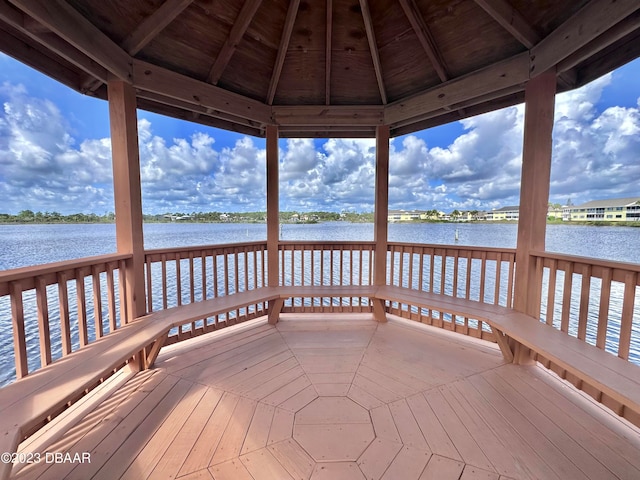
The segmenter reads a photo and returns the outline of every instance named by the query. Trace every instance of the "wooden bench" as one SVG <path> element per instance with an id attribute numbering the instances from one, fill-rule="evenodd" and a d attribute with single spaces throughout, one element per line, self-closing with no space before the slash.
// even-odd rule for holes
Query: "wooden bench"
<path id="1" fill-rule="evenodd" d="M 514 361 L 513 344 L 525 347 L 555 364 L 577 379 L 573 384 L 636 425 L 640 427 L 640 367 L 547 325 L 530 316 L 505 307 L 398 287 L 382 286 L 376 290 L 375 297 L 381 300 L 401 303 L 480 320 L 488 324 L 494 333 L 503 355 L 507 361 Z M 515 360 L 521 362 L 522 358 Z"/>
<path id="2" fill-rule="evenodd" d="M 172 328 L 208 317 L 232 311 L 245 306 L 271 301 L 280 298 L 277 289 L 263 288 L 184 305 L 152 313 L 143 317 L 25 377 L 0 389 L 0 453 L 6 452 L 13 453 L 24 438 L 42 425 L 49 416 L 57 414 L 69 403 L 79 398 L 85 390 L 92 388 L 99 380 L 127 362 L 134 371 L 152 366 L 169 332 Z M 0 462 L 0 480 L 9 478 L 13 464 Z M 134 356 L 137 361 L 129 362 Z"/>

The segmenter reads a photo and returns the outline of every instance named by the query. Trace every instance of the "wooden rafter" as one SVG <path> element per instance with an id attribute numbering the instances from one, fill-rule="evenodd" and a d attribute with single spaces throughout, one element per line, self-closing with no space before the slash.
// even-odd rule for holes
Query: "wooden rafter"
<path id="1" fill-rule="evenodd" d="M 332 38 L 333 16 L 333 0 L 327 0 L 326 19 L 326 30 L 325 53 L 325 104 L 330 106 L 331 90 L 331 74 L 332 52 Z"/>
<path id="2" fill-rule="evenodd" d="M 274 121 L 279 125 L 297 126 L 302 125 L 310 126 L 327 125 L 368 125 L 373 126 L 383 124 L 383 119 L 384 107 L 380 106 L 326 106 L 310 105 L 308 106 L 276 106 L 272 107 L 272 116 Z"/>
<path id="3" fill-rule="evenodd" d="M 24 26 L 33 24 L 25 19 L 30 18 L 18 10 L 3 2 L 0 2 L 0 19 L 27 36 L 41 44 L 46 46 L 58 55 L 88 74 L 93 78 L 98 78 L 106 82 L 107 80 L 107 70 L 87 56 L 71 46 L 69 43 L 47 30 L 30 28 L 28 29 Z M 38 56 L 35 51 L 29 55 Z"/>
<path id="4" fill-rule="evenodd" d="M 420 13 L 414 0 L 400 0 L 400 3 L 419 41 L 442 82 L 446 82 L 450 77 L 447 71 L 446 65 L 429 29 Z"/>
<path id="5" fill-rule="evenodd" d="M 64 0 L 11 0 L 12 3 L 87 56 L 92 59 L 120 79 L 130 81 L 131 77 L 131 57 L 109 38 Z"/>
<path id="6" fill-rule="evenodd" d="M 168 25 L 185 9 L 194 1 L 192 0 L 166 0 L 155 12 L 148 17 L 132 32 L 126 37 L 122 43 L 122 48 L 127 51 L 130 55 L 136 55 L 145 46 L 161 31 Z"/>
<path id="7" fill-rule="evenodd" d="M 370 50 L 381 99 L 383 104 L 387 105 L 387 97 L 382 76 L 382 69 L 374 31 L 372 19 L 368 3 L 368 0 L 359 0 Z"/>
<path id="8" fill-rule="evenodd" d="M 272 105 L 277 87 L 288 48 L 294 24 L 299 6 L 300 0 L 290 0 L 289 6 L 277 55 L 269 86 L 267 98 L 267 104 Z"/>
<path id="9" fill-rule="evenodd" d="M 475 0 L 478 5 L 482 8 L 515 38 L 528 49 L 532 48 L 542 39 L 535 30 L 521 14 L 518 10 L 511 6 L 507 0 Z M 570 87 L 575 84 L 575 75 L 570 72 L 566 72 L 558 76 L 561 84 L 566 87 Z"/>
<path id="10" fill-rule="evenodd" d="M 565 73 L 583 61 L 634 31 L 640 27 L 640 9 L 599 36 L 560 62 L 557 67 L 559 72 Z"/>
<path id="11" fill-rule="evenodd" d="M 261 3 L 261 0 L 246 0 L 231 29 L 229 36 L 225 42 L 212 67 L 207 78 L 208 83 L 217 84 L 237 47 L 250 24 Z"/>
<path id="12" fill-rule="evenodd" d="M 51 72 L 48 74 L 71 88 L 78 88 L 80 81 L 78 74 L 74 71 L 65 67 L 51 57 L 36 50 L 26 43 L 0 28 L 0 43 L 4 52 L 17 58 L 25 58 L 24 63 L 35 69 L 45 72 Z"/>
<path id="13" fill-rule="evenodd" d="M 149 92 L 153 92 L 192 104 L 198 105 L 234 115 L 243 118 L 252 120 L 263 124 L 272 123 L 270 107 L 262 103 L 212 85 L 137 59 L 133 59 L 133 83 L 135 87 Z"/>
<path id="14" fill-rule="evenodd" d="M 530 49 L 540 41 L 540 37 L 530 24 L 527 21 L 507 0 L 474 0 L 482 8 L 492 17 L 514 37 L 525 46 Z"/>
<path id="15" fill-rule="evenodd" d="M 528 52 L 523 52 L 507 60 L 469 74 L 463 77 L 457 78 L 403 100 L 388 105 L 385 109 L 385 123 L 392 124 L 423 115 L 429 112 L 453 106 L 480 96 L 520 84 L 524 84 L 529 78 L 529 69 L 530 61 Z"/>
<path id="16" fill-rule="evenodd" d="M 635 12 L 640 9 L 640 2 L 636 0 L 593 0 L 585 6 L 531 49 L 531 75 L 536 76 L 554 67 L 560 62 Z"/>

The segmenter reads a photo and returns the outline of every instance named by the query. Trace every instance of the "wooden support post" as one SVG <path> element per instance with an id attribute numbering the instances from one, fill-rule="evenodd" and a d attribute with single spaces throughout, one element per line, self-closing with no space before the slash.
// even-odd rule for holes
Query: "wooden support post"
<path id="1" fill-rule="evenodd" d="M 525 114 L 523 152 L 516 261 L 516 270 L 514 304 L 514 309 L 539 319 L 540 314 L 541 278 L 537 278 L 535 260 L 529 253 L 533 250 L 544 251 L 550 182 L 551 157 L 552 153 L 552 139 L 556 86 L 556 71 L 548 71 L 534 78 L 527 83 L 525 90 Z M 519 348 L 514 353 L 516 362 L 522 362 L 525 357 Z"/>
<path id="2" fill-rule="evenodd" d="M 279 260 L 278 256 L 279 238 L 279 178 L 278 127 L 275 125 L 267 125 L 266 130 L 266 183 L 267 205 L 267 261 L 268 283 L 269 287 L 279 287 Z M 274 324 L 277 322 L 280 308 L 274 309 L 273 300 L 269 304 L 269 323 Z M 270 312 L 276 312 L 273 316 Z"/>
<path id="3" fill-rule="evenodd" d="M 389 126 L 384 125 L 376 127 L 376 165 L 375 188 L 374 239 L 375 245 L 374 268 L 374 285 L 379 286 L 385 286 L 387 274 L 388 215 L 388 189 L 389 167 Z M 384 314 L 384 305 L 376 304 L 374 299 L 374 316 L 377 321 L 386 321 L 386 317 Z"/>
<path id="4" fill-rule="evenodd" d="M 120 300 L 126 303 L 127 318 L 121 320 L 128 323 L 146 313 L 146 305 L 144 275 L 144 243 L 143 239 L 141 193 L 135 89 L 130 84 L 118 79 L 109 79 L 108 89 L 112 150 L 117 249 L 118 253 L 133 254 L 132 258 L 127 260 L 124 276 L 126 287 L 126 298 Z"/>

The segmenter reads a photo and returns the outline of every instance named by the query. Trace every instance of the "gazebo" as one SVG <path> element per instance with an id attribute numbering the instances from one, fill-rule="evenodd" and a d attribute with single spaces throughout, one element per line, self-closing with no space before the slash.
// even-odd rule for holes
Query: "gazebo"
<path id="1" fill-rule="evenodd" d="M 11 298 L 16 382 L 0 390 L 2 451 L 19 452 L 0 465 L 1 478 L 114 478 L 416 478 L 639 478 L 640 368 L 628 361 L 631 337 L 638 328 L 640 266 L 545 252 L 555 94 L 581 86 L 640 56 L 640 3 L 636 0 L 189 0 L 7 0 L 0 2 L 0 50 L 84 94 L 109 100 L 118 253 L 106 256 L 0 272 L 0 295 Z M 525 120 L 517 249 L 392 244 L 387 238 L 389 139 L 398 136 L 524 102 Z M 144 251 L 136 108 L 267 139 L 267 242 Z M 375 221 L 373 242 L 282 242 L 278 235 L 278 140 L 285 137 L 376 137 Z M 41 369 L 30 368 L 25 330 L 26 291 L 34 291 Z M 50 448 L 73 455 L 93 451 L 99 462 L 21 462 L 22 454 L 41 459 Z M 49 323 L 60 318 L 62 359 L 53 360 Z M 399 317 L 442 328 L 438 332 L 411 329 Z M 610 323 L 618 325 L 614 352 L 605 352 Z M 620 318 L 609 318 L 609 300 L 620 294 Z M 152 405 L 153 426 L 131 399 Z M 113 432 L 103 427 L 110 415 L 125 419 Z M 70 316 L 68 285 L 73 286 L 77 314 Z M 90 429 L 100 430 L 104 443 L 90 442 Z M 617 414 L 612 417 L 573 386 Z M 586 340 L 588 327 L 597 329 L 593 345 Z M 46 292 L 51 284 L 59 287 L 55 301 Z M 589 317 L 589 302 L 596 302 L 597 317 Z M 305 318 L 279 321 L 282 312 Z M 74 327 L 80 336 L 77 348 L 70 340 Z M 441 366 L 434 351 L 448 360 Z M 540 364 L 563 378 L 551 377 Z M 469 294 L 477 283 L 479 297 Z M 566 419 L 573 407 L 577 419 Z"/>

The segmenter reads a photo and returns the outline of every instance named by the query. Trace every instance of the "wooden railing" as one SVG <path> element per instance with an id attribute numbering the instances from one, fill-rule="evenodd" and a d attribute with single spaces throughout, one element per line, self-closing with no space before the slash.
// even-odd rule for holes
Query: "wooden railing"
<path id="1" fill-rule="evenodd" d="M 505 306 L 512 308 L 515 265 L 515 250 L 481 247 L 434 245 L 422 245 L 402 243 L 389 243 L 387 263 L 387 284 L 412 289 Z M 450 315 L 445 312 L 431 311 L 408 305 L 399 305 L 394 303 L 388 306 L 390 313 L 440 327 L 481 338 L 492 340 L 488 327 L 475 319 Z"/>
<path id="2" fill-rule="evenodd" d="M 285 286 L 328 286 L 373 285 L 373 259 L 375 242 L 280 242 L 279 249 L 280 279 L 279 284 Z M 365 298 L 315 297 L 317 298 L 292 298 L 285 303 L 284 312 L 326 312 L 339 311 L 343 312 L 370 311 L 369 301 Z"/>
<path id="3" fill-rule="evenodd" d="M 558 254 L 547 252 L 531 252 L 536 259 L 536 273 L 541 290 L 540 309 L 540 317 L 542 321 L 572 336 L 627 360 L 631 358 L 636 363 L 640 363 L 640 351 L 636 345 L 640 345 L 640 265 Z"/>
<path id="4" fill-rule="evenodd" d="M 3 335 L 2 351 L 14 350 L 17 379 L 65 355 L 118 328 L 122 319 L 127 318 L 124 303 L 126 286 L 120 273 L 130 255 L 107 255 L 84 259 L 0 272 L 0 311 L 11 312 L 12 335 Z M 640 266 L 543 252 L 532 252 L 537 261 L 537 273 L 541 288 L 540 316 L 543 321 L 566 333 L 625 359 L 640 363 L 640 354 L 632 345 L 640 345 Z M 147 308 L 149 312 L 262 287 L 268 285 L 266 241 L 251 243 L 172 248 L 147 251 L 145 257 Z M 388 244 L 386 284 L 509 307 L 513 306 L 515 250 L 461 246 L 423 245 L 392 242 Z M 374 242 L 281 242 L 278 251 L 280 270 L 279 284 L 285 286 L 340 286 L 373 284 Z M 395 303 L 387 303 L 389 313 L 481 338 L 492 339 L 487 326 L 477 320 Z M 267 304 L 255 304 L 239 310 L 189 323 L 171 331 L 167 345 L 222 327 L 266 314 Z M 320 298 L 293 298 L 285 305 L 284 312 L 370 312 L 372 307 L 368 298 L 334 297 Z M 0 383 L 6 383 L 11 378 L 2 378 Z"/>
<path id="5" fill-rule="evenodd" d="M 0 272 L 0 312 L 11 312 L 12 336 L 2 336 L 3 342 L 13 338 L 13 349 L 3 343 L 0 347 L 1 352 L 13 351 L 15 362 L 15 378 L 22 378 L 30 372 L 78 349 L 118 328 L 126 315 L 124 303 L 119 300 L 125 298 L 126 284 L 119 272 L 123 271 L 128 255 L 113 254 L 22 268 Z M 13 376 L 5 371 L 1 383 L 11 380 Z"/>
<path id="6" fill-rule="evenodd" d="M 250 242 L 252 243 L 218 245 L 150 250 L 145 253 L 145 267 L 147 295 L 147 310 L 151 312 L 202 300 L 254 289 L 267 285 L 267 267 L 266 242 Z M 266 305 L 258 304 L 224 315 L 220 315 L 183 325 L 171 332 L 166 344 L 174 343 L 231 324 L 257 317 L 266 313 Z"/>

